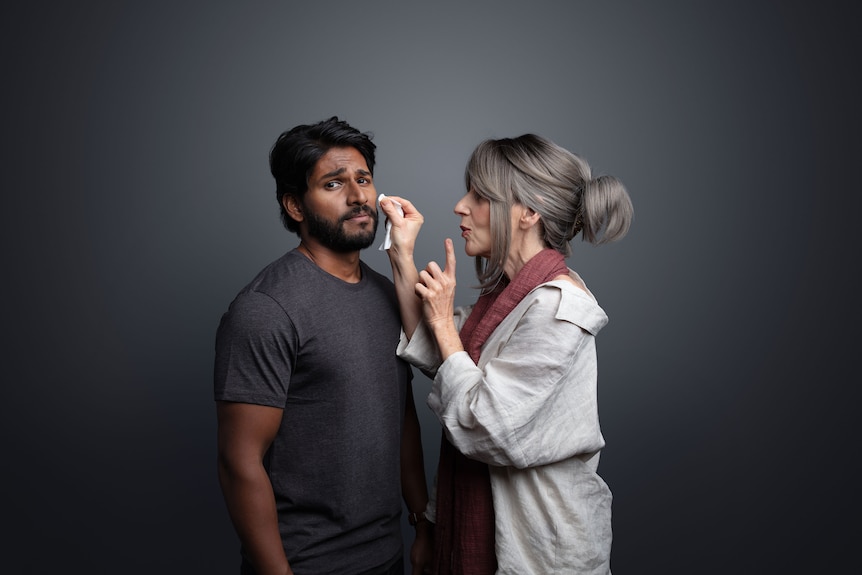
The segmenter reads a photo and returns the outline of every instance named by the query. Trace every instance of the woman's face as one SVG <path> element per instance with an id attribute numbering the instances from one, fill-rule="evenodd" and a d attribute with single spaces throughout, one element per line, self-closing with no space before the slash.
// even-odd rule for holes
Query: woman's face
<path id="1" fill-rule="evenodd" d="M 465 196 L 457 202 L 453 212 L 461 218 L 460 227 L 462 231 L 462 236 L 465 240 L 465 251 L 468 256 L 475 256 L 490 257 L 492 241 L 490 222 L 490 201 L 478 195 L 472 186 Z"/>

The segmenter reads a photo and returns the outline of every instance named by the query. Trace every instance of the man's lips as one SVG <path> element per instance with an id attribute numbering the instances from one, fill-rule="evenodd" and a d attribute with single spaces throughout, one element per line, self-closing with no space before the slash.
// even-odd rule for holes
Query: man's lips
<path id="1" fill-rule="evenodd" d="M 364 207 L 347 215 L 342 218 L 342 221 L 361 222 L 365 222 L 373 219 L 374 215 L 369 208 Z"/>
<path id="2" fill-rule="evenodd" d="M 466 238 L 469 234 L 470 232 L 470 228 L 464 226 L 460 226 L 461 231 L 462 229 L 462 233 L 461 235 Z"/>

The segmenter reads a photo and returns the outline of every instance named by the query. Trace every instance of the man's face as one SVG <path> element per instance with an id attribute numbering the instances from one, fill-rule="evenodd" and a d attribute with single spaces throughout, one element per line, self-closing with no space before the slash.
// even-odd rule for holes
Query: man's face
<path id="1" fill-rule="evenodd" d="M 362 154 L 353 147 L 331 149 L 318 161 L 308 181 L 308 189 L 302 200 L 303 215 L 307 225 L 307 235 L 335 252 L 349 252 L 364 249 L 373 243 L 377 229 L 378 217 L 376 206 L 377 196 L 370 171 Z"/>

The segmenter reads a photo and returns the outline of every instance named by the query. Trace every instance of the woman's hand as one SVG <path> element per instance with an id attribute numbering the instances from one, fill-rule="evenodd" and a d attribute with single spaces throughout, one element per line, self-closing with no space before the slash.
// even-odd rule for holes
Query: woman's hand
<path id="1" fill-rule="evenodd" d="M 442 271 L 438 264 L 432 261 L 419 274 L 419 279 L 415 286 L 415 292 L 422 302 L 422 312 L 426 323 L 433 333 L 437 341 L 443 361 L 452 353 L 463 350 L 454 322 L 454 300 L 456 284 L 456 261 L 452 240 L 447 238 L 444 243 L 446 254 L 446 262 L 445 267 Z"/>
<path id="2" fill-rule="evenodd" d="M 416 239 L 424 222 L 424 217 L 409 200 L 395 196 L 385 196 L 380 202 L 380 208 L 392 225 L 390 233 L 391 245 L 389 249 L 391 258 L 399 256 L 412 257 Z M 393 202 L 398 202 L 403 210 L 403 215 L 399 213 L 398 206 Z"/>

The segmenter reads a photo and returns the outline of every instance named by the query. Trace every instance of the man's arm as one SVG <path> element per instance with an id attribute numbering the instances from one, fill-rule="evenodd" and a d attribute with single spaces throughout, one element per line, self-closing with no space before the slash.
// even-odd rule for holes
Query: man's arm
<path id="1" fill-rule="evenodd" d="M 242 544 L 259 575 L 293 575 L 285 554 L 279 530 L 274 496 L 271 483 L 263 465 L 263 457 L 271 444 L 280 426 L 283 410 L 259 405 L 219 401 L 217 405 L 218 435 L 218 476 L 229 514 Z"/>
<path id="2" fill-rule="evenodd" d="M 427 486 L 424 467 L 424 458 L 421 440 L 421 431 L 412 390 L 412 384 L 408 384 L 403 434 L 401 448 L 401 481 L 403 495 L 408 511 L 423 518 L 416 525 L 416 537 L 411 549 L 410 558 L 414 575 L 419 575 L 430 569 L 433 549 L 433 525 L 423 517 L 428 501 Z"/>

